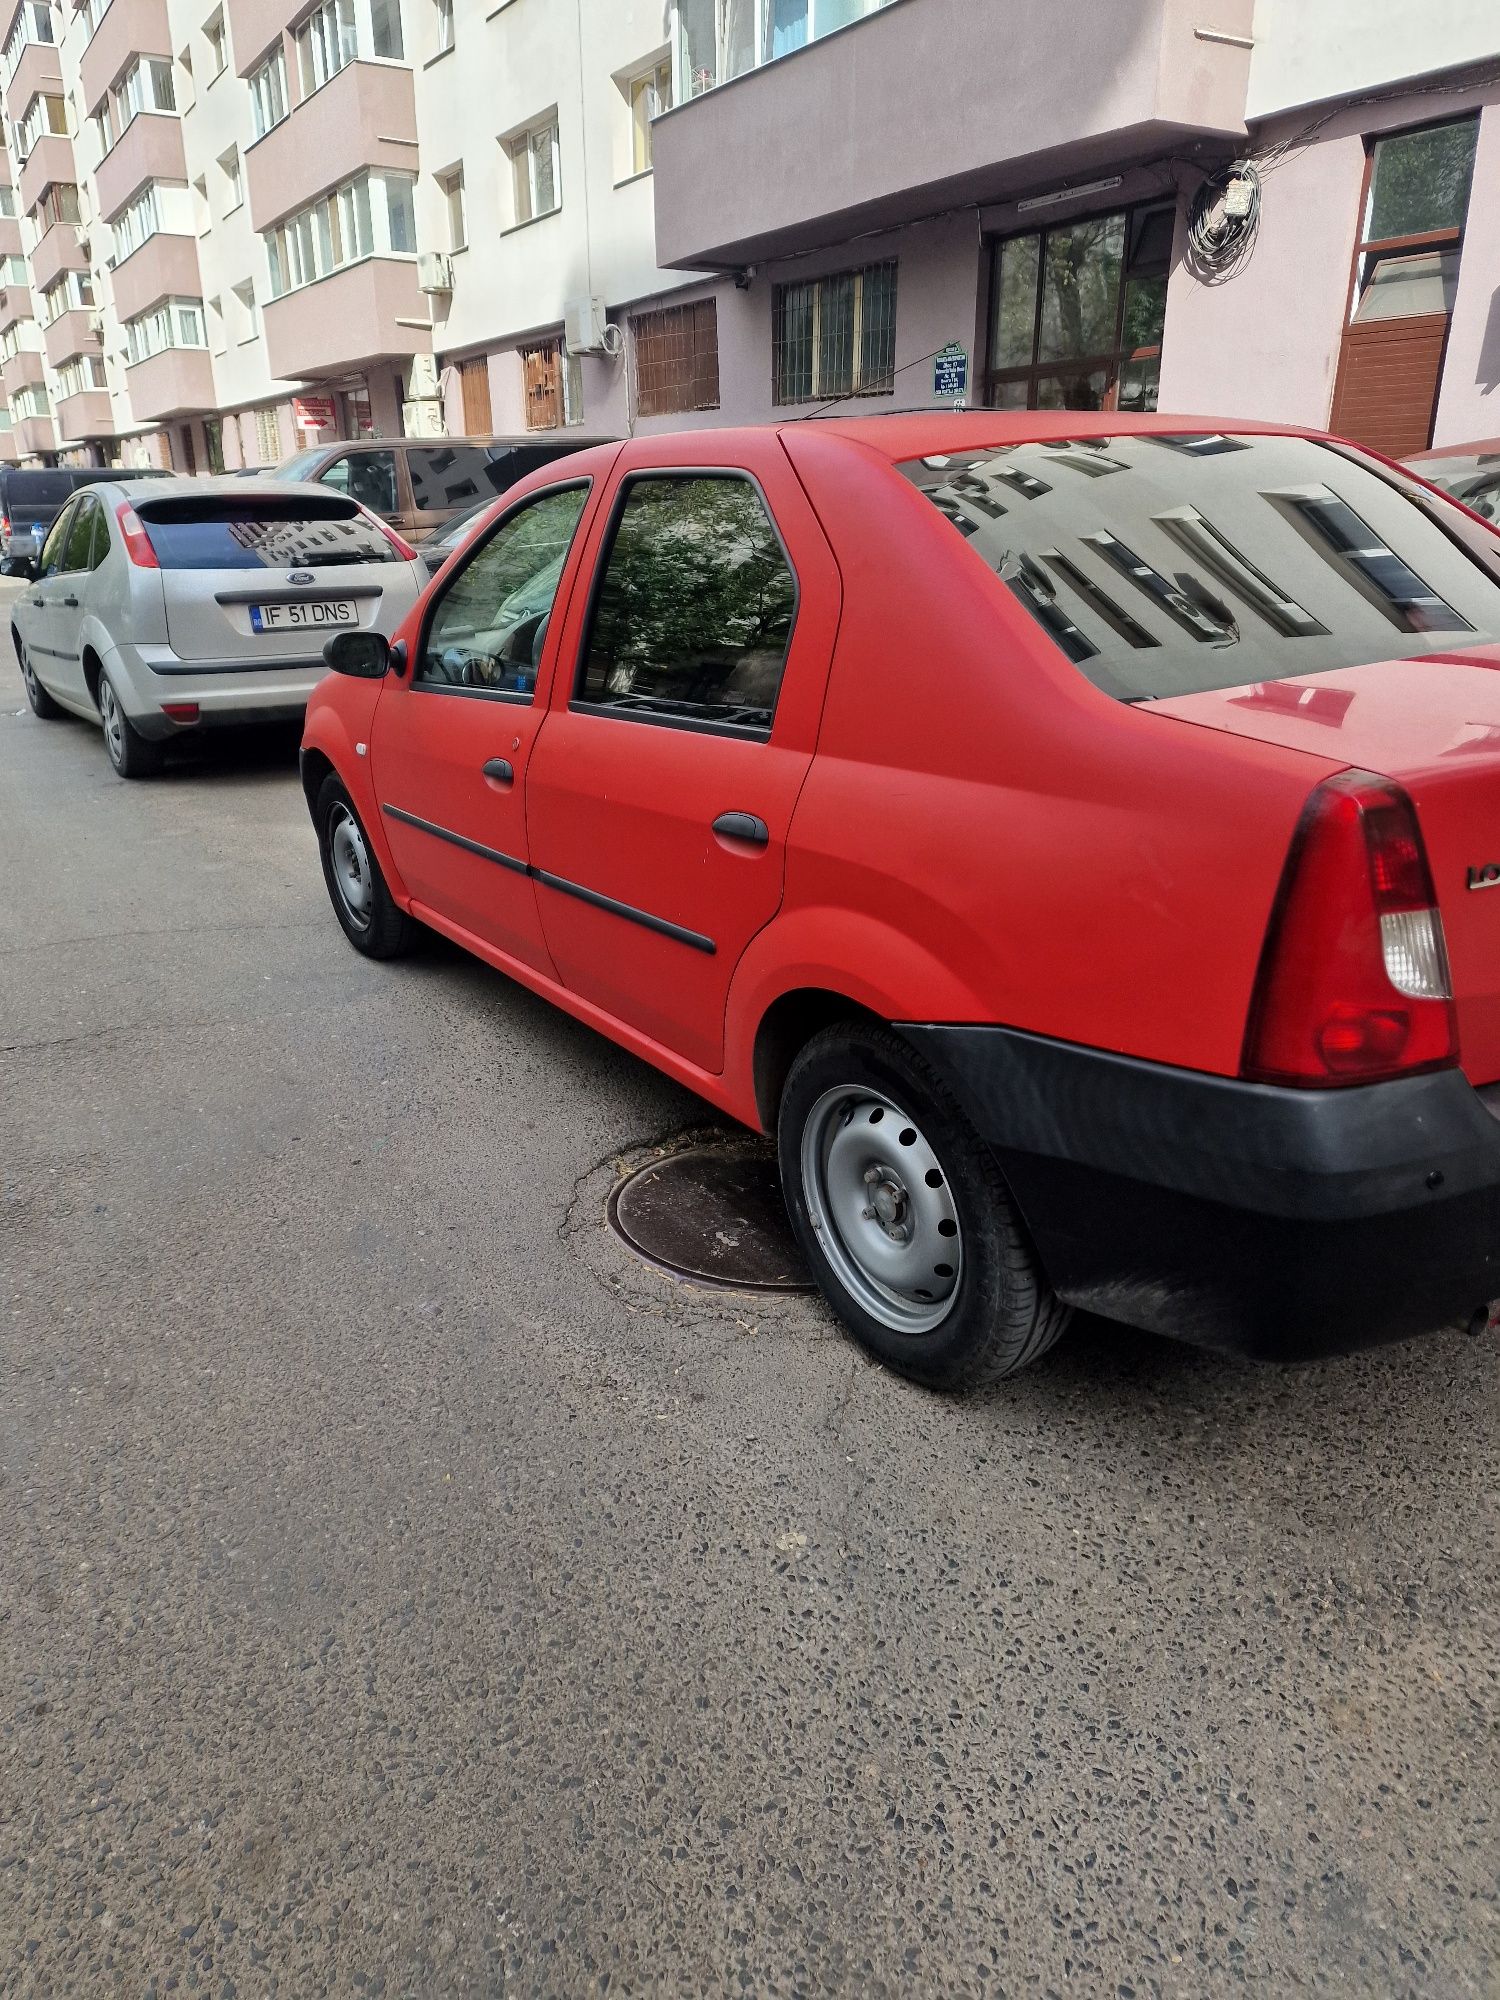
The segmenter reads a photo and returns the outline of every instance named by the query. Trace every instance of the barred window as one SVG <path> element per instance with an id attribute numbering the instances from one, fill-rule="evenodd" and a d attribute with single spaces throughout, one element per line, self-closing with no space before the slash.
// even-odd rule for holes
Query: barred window
<path id="1" fill-rule="evenodd" d="M 804 282 L 775 286 L 773 296 L 773 401 L 779 405 L 892 392 L 894 386 L 897 262 L 888 261 Z"/>
<path id="2" fill-rule="evenodd" d="M 719 408 L 720 401 L 716 300 L 710 299 L 638 314 L 630 320 L 636 359 L 638 414 L 644 417 Z"/>

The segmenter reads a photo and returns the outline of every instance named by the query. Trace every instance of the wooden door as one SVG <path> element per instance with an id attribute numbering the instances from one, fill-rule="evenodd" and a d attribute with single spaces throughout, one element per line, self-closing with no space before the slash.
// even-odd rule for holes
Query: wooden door
<path id="1" fill-rule="evenodd" d="M 1440 312 L 1352 324 L 1346 328 L 1333 402 L 1331 430 L 1397 458 L 1426 449 L 1431 441 L 1449 323 L 1449 314 Z"/>
<path id="2" fill-rule="evenodd" d="M 471 436 L 486 436 L 492 433 L 493 425 L 487 359 L 482 356 L 462 361 L 459 371 L 462 405 L 462 419 L 464 434 Z"/>
<path id="3" fill-rule="evenodd" d="M 560 347 L 557 342 L 523 350 L 526 420 L 528 430 L 557 428 L 563 422 Z"/>

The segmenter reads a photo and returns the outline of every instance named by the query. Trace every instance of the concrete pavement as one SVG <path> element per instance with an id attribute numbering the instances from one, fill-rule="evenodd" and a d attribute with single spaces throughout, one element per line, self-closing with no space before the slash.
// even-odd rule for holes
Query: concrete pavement
<path id="1" fill-rule="evenodd" d="M 810 1303 L 687 1292 L 635 1263 L 600 1227 L 616 1159 L 706 1114 L 678 1089 L 445 945 L 384 968 L 351 953 L 328 912 L 289 741 L 227 744 L 145 786 L 117 782 L 91 729 L 32 719 L 8 654 L 0 665 L 0 1723 L 0 1991 L 19 1994 L 1170 1994 L 1485 1995 L 1500 1989 L 1497 1511 L 1500 1348 L 1455 1335 L 1287 1373 L 1240 1366 L 1095 1323 L 994 1399 L 949 1405 L 867 1366 Z"/>

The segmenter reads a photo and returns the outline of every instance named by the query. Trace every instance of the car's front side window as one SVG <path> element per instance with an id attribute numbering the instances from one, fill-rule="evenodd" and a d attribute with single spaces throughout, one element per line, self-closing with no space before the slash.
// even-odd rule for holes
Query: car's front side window
<path id="1" fill-rule="evenodd" d="M 39 576 L 44 578 L 59 572 L 62 568 L 64 552 L 71 529 L 75 509 L 70 506 L 62 511 L 54 522 L 46 537 L 42 547 L 38 569 Z"/>
<path id="2" fill-rule="evenodd" d="M 319 482 L 351 498 L 380 515 L 394 515 L 398 510 L 395 452 L 382 450 L 349 454 L 336 459 L 319 477 Z"/>
<path id="3" fill-rule="evenodd" d="M 91 558 L 95 519 L 98 511 L 97 502 L 91 498 L 83 498 L 75 506 L 62 566 L 67 573 L 89 571 L 93 566 Z"/>
<path id="4" fill-rule="evenodd" d="M 556 592 L 587 496 L 587 484 L 552 490 L 536 496 L 510 515 L 459 571 L 438 600 L 429 620 L 413 680 L 414 687 L 532 698 Z"/>
<path id="5" fill-rule="evenodd" d="M 742 474 L 712 473 L 639 475 L 626 486 L 598 591 L 575 694 L 577 704 L 639 719 L 769 733 L 790 643 L 796 604 L 796 580 L 760 492 Z"/>

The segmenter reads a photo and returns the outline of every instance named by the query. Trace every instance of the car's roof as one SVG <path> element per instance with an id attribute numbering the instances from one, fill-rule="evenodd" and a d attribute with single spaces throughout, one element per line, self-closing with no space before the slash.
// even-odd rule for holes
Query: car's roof
<path id="1" fill-rule="evenodd" d="M 194 476 L 133 478 L 127 474 L 111 482 L 127 494 L 156 501 L 177 497 L 197 499 L 219 495 L 240 504 L 254 496 L 258 487 L 263 488 L 265 497 L 284 503 L 289 494 L 303 493 L 322 502 L 347 497 L 333 492 L 325 485 L 307 481 L 290 481 L 263 474 L 253 477 L 228 475 L 205 477 Z"/>
<path id="2" fill-rule="evenodd" d="M 815 411 L 777 424 L 777 430 L 786 434 L 813 422 L 820 434 L 832 433 L 871 448 L 895 462 L 931 455 L 1050 440 L 1131 435 L 1280 434 L 1290 430 L 1302 434 L 1305 427 L 1229 417 L 1171 413 L 1136 414 L 1090 411 L 1053 411 L 947 410 L 937 408 L 910 412 L 860 415 Z"/>
<path id="3" fill-rule="evenodd" d="M 1445 445 L 1428 449 L 1408 456 L 1404 461 L 1409 464 L 1418 465 L 1441 460 L 1472 458 L 1477 460 L 1500 455 L 1500 438 L 1489 438 Z"/>
<path id="4" fill-rule="evenodd" d="M 526 432 L 518 434 L 483 434 L 433 437 L 411 436 L 392 438 L 367 438 L 353 441 L 329 440 L 326 445 L 307 446 L 290 456 L 301 457 L 307 452 L 326 450 L 337 455 L 388 449 L 398 445 L 433 450 L 456 446 L 503 448 L 555 446 L 569 451 L 621 440 L 606 434 L 557 436 L 550 432 Z"/>

